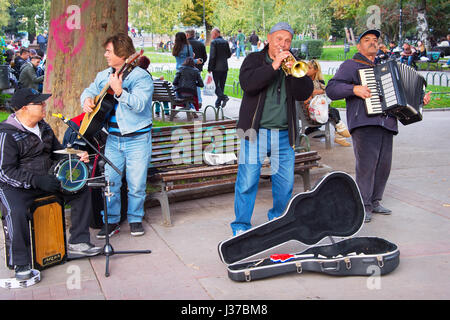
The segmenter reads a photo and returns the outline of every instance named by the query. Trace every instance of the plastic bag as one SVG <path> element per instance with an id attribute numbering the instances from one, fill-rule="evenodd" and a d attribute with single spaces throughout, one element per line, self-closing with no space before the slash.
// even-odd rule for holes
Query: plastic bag
<path id="1" fill-rule="evenodd" d="M 309 113 L 311 119 L 319 123 L 324 124 L 328 121 L 328 112 L 329 114 L 328 108 L 331 101 L 325 94 L 314 96 L 310 102 L 308 109 Z"/>
<path id="2" fill-rule="evenodd" d="M 204 82 L 203 95 L 210 96 L 214 96 L 215 94 L 215 89 L 216 89 L 212 74 L 213 73 L 207 73 L 205 77 Z"/>

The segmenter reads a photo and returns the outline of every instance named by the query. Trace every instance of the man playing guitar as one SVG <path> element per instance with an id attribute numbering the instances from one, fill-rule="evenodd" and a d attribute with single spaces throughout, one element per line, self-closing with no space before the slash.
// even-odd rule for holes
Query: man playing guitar
<path id="1" fill-rule="evenodd" d="M 126 167 L 126 177 L 128 188 L 128 203 L 127 216 L 132 236 L 139 236 L 144 234 L 142 223 L 144 212 L 144 202 L 146 194 L 146 184 L 147 170 L 151 155 L 151 138 L 152 116 L 151 110 L 153 90 L 153 82 L 151 76 L 144 70 L 138 67 L 126 69 L 124 73 L 121 72 L 129 57 L 135 55 L 135 49 L 131 39 L 126 33 L 119 33 L 108 38 L 104 43 L 105 57 L 109 67 L 98 73 L 93 83 L 82 92 L 81 101 L 84 112 L 91 113 L 99 105 L 98 96 L 104 91 L 105 87 L 109 86 L 109 100 L 114 107 L 105 119 L 105 127 L 109 133 L 105 149 L 105 156 L 123 173 Z M 121 176 L 107 164 L 105 168 L 105 174 L 113 184 L 110 188 L 112 195 L 107 203 L 108 215 L 108 230 L 110 237 L 119 231 L 120 211 L 121 202 L 120 198 Z M 97 235 L 100 240 L 106 236 L 106 229 L 104 225 L 102 229 Z"/>

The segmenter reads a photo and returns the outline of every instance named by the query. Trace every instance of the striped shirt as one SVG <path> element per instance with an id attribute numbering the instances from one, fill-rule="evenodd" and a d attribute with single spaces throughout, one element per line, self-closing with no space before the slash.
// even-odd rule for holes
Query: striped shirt
<path id="1" fill-rule="evenodd" d="M 121 134 L 117 121 L 116 116 L 116 112 L 118 107 L 118 103 L 116 103 L 113 110 L 111 112 L 109 116 L 108 123 L 108 133 L 116 136 L 125 137 L 130 137 L 139 135 L 151 131 L 152 125 L 152 124 L 148 125 L 148 126 L 134 132 L 123 135 Z"/>

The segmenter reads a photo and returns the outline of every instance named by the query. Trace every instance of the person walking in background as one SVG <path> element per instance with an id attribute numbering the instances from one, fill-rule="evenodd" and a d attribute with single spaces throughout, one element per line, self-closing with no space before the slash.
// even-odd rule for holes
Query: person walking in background
<path id="1" fill-rule="evenodd" d="M 42 50 L 45 54 L 47 47 L 48 38 L 47 34 L 47 30 L 45 30 L 43 34 L 39 34 L 37 37 L 37 43 L 39 46 L 41 51 Z"/>
<path id="2" fill-rule="evenodd" d="M 210 47 L 210 56 L 208 66 L 208 72 L 212 73 L 216 88 L 215 92 L 217 97 L 217 99 L 215 103 L 215 107 L 224 107 L 229 99 L 224 93 L 226 81 L 228 70 L 228 60 L 231 56 L 231 52 L 229 47 L 228 42 L 221 37 L 220 31 L 216 26 L 211 32 L 211 37 L 212 39 Z"/>
<path id="3" fill-rule="evenodd" d="M 201 73 L 203 69 L 203 67 L 207 60 L 207 55 L 205 46 L 203 42 L 195 39 L 195 31 L 192 29 L 186 31 L 187 39 L 189 43 L 192 47 L 194 54 L 195 59 L 196 58 L 197 62 L 195 66 L 200 72 Z M 198 107 L 201 108 L 202 106 L 201 88 L 197 86 Z"/>
<path id="4" fill-rule="evenodd" d="M 236 56 L 238 60 L 240 57 L 240 56 L 241 51 L 243 56 L 245 59 L 245 35 L 240 31 L 242 30 L 238 30 L 238 34 L 236 37 Z"/>
<path id="5" fill-rule="evenodd" d="M 258 49 L 259 37 L 257 36 L 255 31 L 254 30 L 249 38 L 249 42 L 251 43 L 252 52 L 254 52 L 258 51 Z"/>

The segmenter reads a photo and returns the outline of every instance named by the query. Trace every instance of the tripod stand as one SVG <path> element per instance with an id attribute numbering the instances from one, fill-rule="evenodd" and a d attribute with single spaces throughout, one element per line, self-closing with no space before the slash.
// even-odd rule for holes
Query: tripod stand
<path id="1" fill-rule="evenodd" d="M 151 253 L 151 250 L 138 250 L 116 251 L 114 249 L 110 243 L 109 238 L 108 221 L 107 198 L 111 197 L 112 193 L 110 191 L 110 186 L 114 185 L 109 181 L 108 177 L 104 176 L 103 180 L 98 180 L 94 182 L 88 182 L 87 185 L 93 188 L 101 188 L 103 194 L 104 214 L 105 232 L 106 230 L 105 240 L 105 244 L 103 248 L 102 253 L 106 258 L 105 269 L 105 276 L 108 277 L 110 276 L 109 267 L 109 257 L 115 254 L 147 254 Z M 53 114 L 53 116 L 58 117 L 76 133 L 107 163 L 122 177 L 122 172 L 103 154 L 93 146 L 87 138 L 82 135 L 79 131 L 73 124 L 69 122 L 71 120 L 64 117 L 60 114 Z"/>

